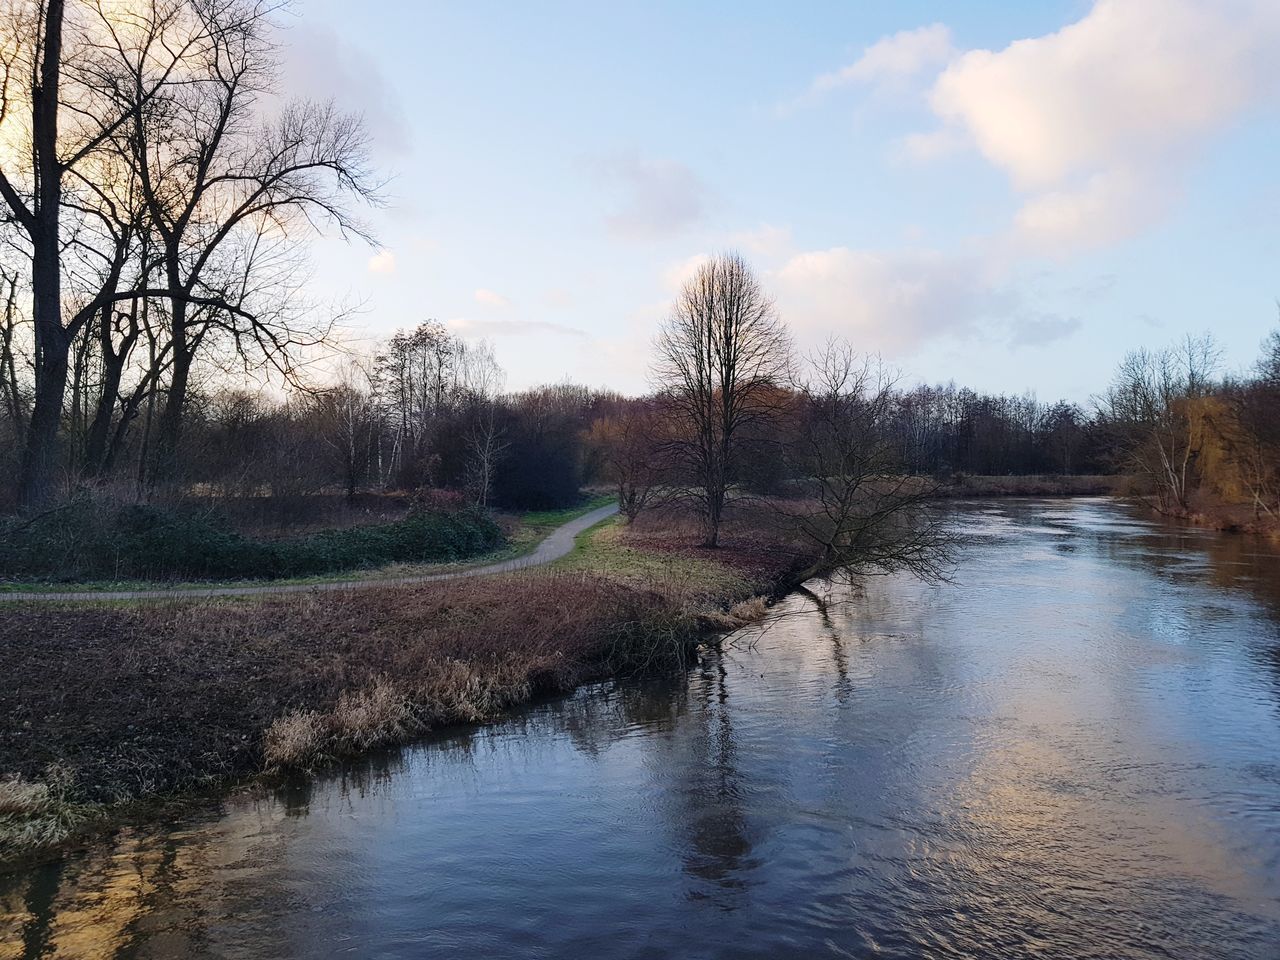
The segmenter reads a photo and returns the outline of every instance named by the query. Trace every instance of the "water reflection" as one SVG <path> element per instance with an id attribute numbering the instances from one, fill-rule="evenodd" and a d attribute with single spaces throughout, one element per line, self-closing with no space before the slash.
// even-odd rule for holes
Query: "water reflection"
<path id="1" fill-rule="evenodd" d="M 955 521 L 975 537 L 953 585 L 931 588 L 901 577 L 874 578 L 852 593 L 826 583 L 788 597 L 765 631 L 709 651 L 685 678 L 597 686 L 530 709 L 497 726 L 456 730 L 409 750 L 383 753 L 318 780 L 298 780 L 267 796 L 247 796 L 165 831 L 136 827 L 65 861 L 0 879 L 0 957 L 514 956 L 1204 956 L 1273 957 L 1280 929 L 1280 559 L 1259 541 L 1167 526 L 1103 499 L 962 504 Z"/>

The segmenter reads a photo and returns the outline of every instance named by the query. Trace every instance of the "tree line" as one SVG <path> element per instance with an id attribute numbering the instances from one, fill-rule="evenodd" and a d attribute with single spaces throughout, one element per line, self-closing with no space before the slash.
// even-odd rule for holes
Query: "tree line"
<path id="1" fill-rule="evenodd" d="M 629 515 L 660 499 L 684 498 L 704 518 L 708 543 L 715 544 L 726 503 L 742 493 L 847 498 L 823 484 L 871 471 L 854 485 L 858 497 L 888 489 L 901 477 L 1126 471 L 1142 476 L 1158 509 L 1186 514 L 1204 493 L 1273 517 L 1277 509 L 1277 334 L 1252 374 L 1221 377 L 1213 344 L 1203 339 L 1127 356 L 1111 388 L 1088 410 L 1071 403 L 980 393 L 952 384 L 907 387 L 878 363 L 839 341 L 802 356 L 750 266 L 735 254 L 711 258 L 681 290 L 657 339 L 650 395 L 636 399 L 568 384 L 510 393 L 489 346 L 465 341 L 431 321 L 396 334 L 366 357 L 338 355 L 331 338 L 342 313 L 307 301 L 308 241 L 325 230 L 372 240 L 359 211 L 381 201 L 363 123 L 325 103 L 279 98 L 277 0 L 11 0 L 0 11 L 0 455 L 8 500 L 20 508 L 37 509 L 86 484 L 102 484 L 146 500 L 201 491 L 244 495 L 325 490 L 453 489 L 482 505 L 549 508 L 570 502 L 584 482 L 610 481 Z M 274 393 L 228 387 L 248 375 L 272 380 Z M 318 380 L 308 367 L 324 357 L 337 372 Z"/>

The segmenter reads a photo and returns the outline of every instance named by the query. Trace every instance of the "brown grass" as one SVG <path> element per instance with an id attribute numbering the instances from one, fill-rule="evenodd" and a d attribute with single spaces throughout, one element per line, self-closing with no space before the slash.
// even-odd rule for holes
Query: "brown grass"
<path id="1" fill-rule="evenodd" d="M 184 792 L 273 770 L 310 769 L 448 724 L 482 721 L 538 693 L 564 691 L 587 679 L 679 663 L 708 630 L 735 629 L 764 615 L 765 601 L 754 596 L 785 580 L 797 560 L 740 522 L 726 531 L 724 547 L 706 552 L 680 516 L 672 513 L 628 528 L 608 527 L 598 549 L 581 550 L 566 568 L 404 587 L 283 595 L 264 598 L 83 605 L 11 605 L 0 612 L 0 778 L 0 857 L 56 844 L 94 812 L 141 798 Z"/>

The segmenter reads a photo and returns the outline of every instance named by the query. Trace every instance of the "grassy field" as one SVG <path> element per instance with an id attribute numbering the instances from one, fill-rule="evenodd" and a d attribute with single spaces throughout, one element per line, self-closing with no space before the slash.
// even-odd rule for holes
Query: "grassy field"
<path id="1" fill-rule="evenodd" d="M 248 582 L 284 585 L 302 585 L 407 578 L 459 571 L 514 559 L 530 552 L 555 528 L 576 517 L 611 502 L 612 496 L 591 493 L 580 504 L 557 510 L 516 513 L 498 512 L 495 516 L 505 539 L 500 547 L 451 562 L 397 562 L 308 576 L 286 577 L 269 580 L 220 579 L 202 580 L 181 579 L 165 581 L 133 579 L 93 580 L 75 582 L 34 578 L 0 579 L 0 593 L 53 592 L 113 592 L 162 589 L 169 590 L 199 589 L 240 586 Z"/>
<path id="2" fill-rule="evenodd" d="M 582 535 L 573 553 L 552 567 L 432 584 L 261 597 L 74 604 L 13 602 L 0 613 L 0 811 L 0 860 L 38 855 L 128 814 L 141 802 L 202 792 L 277 771 L 314 768 L 381 745 L 405 741 L 444 724 L 484 720 L 538 693 L 564 691 L 585 680 L 683 663 L 709 631 L 729 629 L 762 615 L 762 596 L 788 584 L 798 561 L 789 544 L 768 542 L 746 516 L 731 524 L 718 551 L 698 547 L 698 533 L 676 516 L 656 516 L 630 527 L 608 521 Z M 567 518 L 559 512 L 523 519 L 532 542 Z"/>

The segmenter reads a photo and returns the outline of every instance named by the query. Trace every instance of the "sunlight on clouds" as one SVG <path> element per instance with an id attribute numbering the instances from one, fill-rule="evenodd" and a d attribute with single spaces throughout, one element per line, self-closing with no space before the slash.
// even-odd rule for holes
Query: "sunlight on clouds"
<path id="1" fill-rule="evenodd" d="M 1178 190 L 1172 179 L 1152 173 L 1141 175 L 1130 169 L 1113 169 L 1095 175 L 1077 187 L 1037 195 L 1027 200 L 1015 216 L 1015 233 L 1017 240 L 1040 252 L 1066 254 L 1125 239 L 1136 231 L 1158 220 Z"/>
<path id="2" fill-rule="evenodd" d="M 679 291 L 688 280 L 692 279 L 700 268 L 712 258 L 706 253 L 698 253 L 667 267 L 662 276 L 664 287 L 670 292 L 674 293 Z"/>
<path id="3" fill-rule="evenodd" d="M 802 253 L 793 256 L 768 277 L 777 292 L 779 308 L 800 333 L 816 339 L 834 334 L 851 338 L 860 349 L 899 354 L 937 336 L 969 336 L 986 315 L 1008 309 L 1008 297 L 999 291 L 988 267 L 976 258 L 930 250 L 870 251 L 838 247 Z"/>
<path id="4" fill-rule="evenodd" d="M 1256 100 L 1274 95 L 1280 70 L 1271 54 L 1280 38 L 1280 5 L 1271 0 L 1245 0 L 1211 4 L 1177 0 L 1100 0 L 1084 18 L 1044 37 L 1016 41 L 1001 51 L 972 50 L 951 63 L 937 79 L 929 101 L 949 129 L 963 131 L 986 159 L 1007 173 L 1016 189 L 1031 196 L 1018 220 L 1018 229 L 1040 246 L 1073 249 L 1115 241 L 1147 225 L 1176 195 L 1177 173 L 1193 158 L 1195 146 Z"/>
<path id="5" fill-rule="evenodd" d="M 394 273 L 396 268 L 396 260 L 393 251 L 386 249 L 382 249 L 368 260 L 368 270 L 373 273 L 387 275 Z"/>

